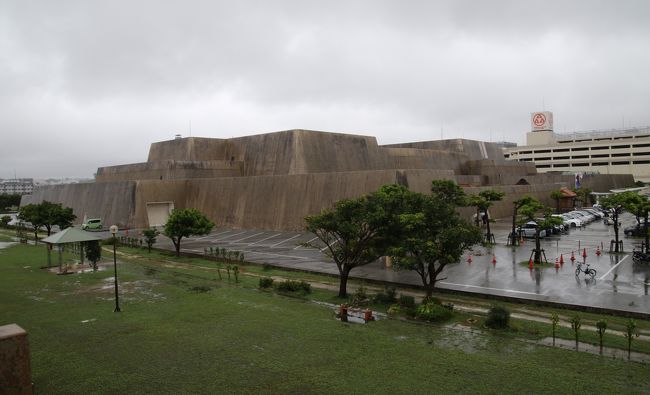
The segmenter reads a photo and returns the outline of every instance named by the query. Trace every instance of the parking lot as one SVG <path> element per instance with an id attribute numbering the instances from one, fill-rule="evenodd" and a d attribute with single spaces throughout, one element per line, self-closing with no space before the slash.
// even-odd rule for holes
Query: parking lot
<path id="1" fill-rule="evenodd" d="M 511 221 L 506 218 L 495 222 L 492 226 L 498 244 L 489 249 L 479 247 L 464 256 L 461 261 L 446 268 L 442 275 L 445 279 L 438 283 L 438 287 L 472 292 L 613 309 L 641 313 L 650 313 L 650 265 L 634 264 L 631 257 L 631 252 L 635 245 L 638 249 L 642 239 L 626 237 L 620 231 L 620 236 L 624 243 L 625 254 L 608 254 L 610 240 L 614 238 L 612 226 L 605 225 L 602 220 L 593 222 L 582 228 L 571 229 L 567 234 L 547 236 L 540 241 L 550 265 L 544 268 L 531 270 L 527 263 L 534 245 L 534 239 L 526 239 L 521 247 L 506 246 Z M 310 233 L 252 230 L 216 229 L 207 236 L 183 239 L 182 250 L 203 254 L 206 248 L 224 248 L 231 251 L 243 252 L 247 261 L 315 272 L 338 274 L 336 267 L 322 251 L 323 245 Z M 352 277 L 404 284 L 420 285 L 420 278 L 413 272 L 397 272 L 380 261 L 351 271 Z M 576 263 L 584 261 L 598 272 L 593 279 L 583 274 L 575 276 Z M 171 241 L 161 235 L 156 247 L 173 249 Z M 621 216 L 622 227 L 634 223 L 634 218 L 628 214 Z M 562 258 L 564 262 L 557 270 L 554 263 Z M 599 257 L 597 249 L 604 249 Z M 573 252 L 575 262 L 569 260 Z M 586 250 L 587 258 L 581 257 Z M 471 254 L 472 262 L 467 261 Z"/>

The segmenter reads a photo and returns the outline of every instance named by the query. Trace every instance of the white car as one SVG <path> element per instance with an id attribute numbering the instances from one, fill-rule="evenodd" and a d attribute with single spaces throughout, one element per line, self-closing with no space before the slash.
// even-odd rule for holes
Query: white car
<path id="1" fill-rule="evenodd" d="M 586 208 L 582 210 L 592 214 L 593 215 L 598 219 L 602 219 L 604 217 L 604 213 L 601 212 L 595 209 Z"/>
<path id="2" fill-rule="evenodd" d="M 561 214 L 554 214 L 551 216 L 556 217 L 562 219 L 564 227 L 568 229 L 572 227 L 580 227 L 581 225 L 581 221 L 577 219 Z"/>

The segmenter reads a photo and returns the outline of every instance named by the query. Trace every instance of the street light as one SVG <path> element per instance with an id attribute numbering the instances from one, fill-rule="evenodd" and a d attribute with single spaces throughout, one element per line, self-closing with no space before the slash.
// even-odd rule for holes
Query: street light
<path id="1" fill-rule="evenodd" d="M 120 312 L 118 290 L 117 270 L 116 261 L 116 234 L 119 228 L 115 225 L 110 226 L 110 231 L 112 235 L 113 239 L 113 244 L 114 266 L 114 276 L 115 298 L 115 307 L 114 312 Z"/>

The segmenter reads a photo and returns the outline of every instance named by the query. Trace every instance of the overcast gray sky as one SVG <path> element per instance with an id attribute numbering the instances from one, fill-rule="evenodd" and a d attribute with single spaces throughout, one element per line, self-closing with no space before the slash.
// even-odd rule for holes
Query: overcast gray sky
<path id="1" fill-rule="evenodd" d="M 523 144 L 530 127 L 530 113 L 544 109 L 554 112 L 556 132 L 650 125 L 650 1 L 255 1 L 58 1 L 0 0 L 0 178 L 23 177 L 91 177 L 99 166 L 146 161 L 150 142 L 170 139 L 178 133 L 195 136 L 224 138 L 298 128 L 372 135 L 382 144 L 459 137 L 492 141 L 508 140 Z"/>

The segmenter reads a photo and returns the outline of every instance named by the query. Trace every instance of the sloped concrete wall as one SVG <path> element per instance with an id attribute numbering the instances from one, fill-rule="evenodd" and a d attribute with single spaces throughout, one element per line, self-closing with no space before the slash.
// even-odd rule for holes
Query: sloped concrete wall
<path id="1" fill-rule="evenodd" d="M 36 188 L 32 195 L 24 195 L 21 200 L 21 206 L 32 203 L 39 203 L 45 200 L 57 203 L 61 203 L 65 206 L 72 208 L 74 213 L 77 217 L 76 224 L 82 223 L 85 214 L 88 218 L 102 218 L 105 225 L 115 224 L 128 225 L 132 223 L 132 217 L 135 207 L 135 182 L 129 181 L 117 182 L 93 183 L 59 185 L 40 187 Z"/>
<path id="2" fill-rule="evenodd" d="M 243 163 L 239 161 L 227 161 L 223 160 L 203 161 L 191 161 L 163 160 L 165 161 L 148 162 L 114 166 L 104 167 L 100 167 L 95 178 L 96 182 L 117 181 L 130 181 L 146 179 L 156 179 L 160 180 L 167 179 L 202 178 L 227 177 L 241 176 L 243 171 Z"/>

